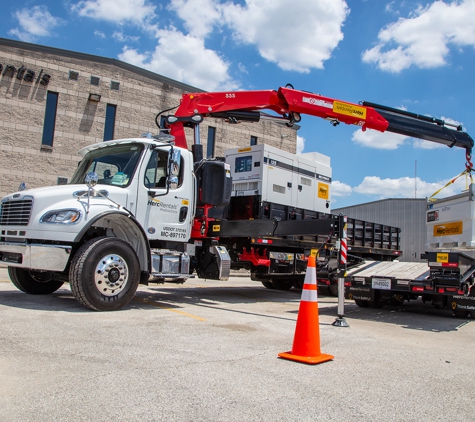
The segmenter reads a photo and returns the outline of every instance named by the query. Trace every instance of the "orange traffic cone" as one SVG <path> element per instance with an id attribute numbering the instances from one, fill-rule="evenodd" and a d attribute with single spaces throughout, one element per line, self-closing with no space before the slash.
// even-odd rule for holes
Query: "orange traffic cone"
<path id="1" fill-rule="evenodd" d="M 316 261 L 315 256 L 310 256 L 308 260 L 308 264 L 304 282 L 294 338 L 292 349 L 290 352 L 283 353 L 279 353 L 279 357 L 304 363 L 311 364 L 316 364 L 332 360 L 334 356 L 321 353 L 320 348 L 319 321 L 317 295 L 316 270 Z"/>

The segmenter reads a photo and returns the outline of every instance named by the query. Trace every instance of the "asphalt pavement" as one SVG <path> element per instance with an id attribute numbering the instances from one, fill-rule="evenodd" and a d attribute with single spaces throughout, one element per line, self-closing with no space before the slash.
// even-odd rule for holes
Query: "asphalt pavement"
<path id="1" fill-rule="evenodd" d="M 473 398 L 473 347 L 475 343 L 475 320 L 455 319 L 448 310 L 437 310 L 419 301 L 396 307 L 364 309 L 345 301 L 347 328 L 332 326 L 337 310 L 337 299 L 319 294 L 319 327 L 321 352 L 334 355 L 332 361 L 313 366 L 280 359 L 277 354 L 292 349 L 301 292 L 269 290 L 245 277 L 232 277 L 228 282 L 193 279 L 182 285 L 156 284 L 141 286 L 131 304 L 121 311 L 100 313 L 87 310 L 76 302 L 67 285 L 50 296 L 35 296 L 22 293 L 11 284 L 4 267 L 0 271 L 0 421 L 351 421 L 474 421 Z"/>

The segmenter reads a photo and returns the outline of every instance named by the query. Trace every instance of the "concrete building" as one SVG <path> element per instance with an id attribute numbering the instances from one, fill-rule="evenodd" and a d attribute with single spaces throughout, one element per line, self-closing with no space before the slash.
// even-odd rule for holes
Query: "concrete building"
<path id="1" fill-rule="evenodd" d="M 0 197 L 17 190 L 21 182 L 25 182 L 28 188 L 65 183 L 72 174 L 80 158 L 76 153 L 82 147 L 105 140 L 139 136 L 145 132 L 158 133 L 154 118 L 158 112 L 178 105 L 183 93 L 203 91 L 196 88 L 117 60 L 0 38 L 0 174 L 1 178 Z M 217 119 L 206 119 L 201 126 L 201 140 L 207 156 L 221 156 L 225 149 L 259 143 L 265 143 L 295 153 L 296 149 L 296 129 L 270 121 L 230 125 Z"/>
<path id="2" fill-rule="evenodd" d="M 351 218 L 355 218 L 391 226 L 398 227 L 401 229 L 401 247 L 403 254 L 399 261 L 410 262 L 421 262 L 420 255 L 426 251 L 426 199 L 409 199 L 386 199 L 352 206 L 333 209 L 332 213 L 337 214 L 341 213 Z"/>

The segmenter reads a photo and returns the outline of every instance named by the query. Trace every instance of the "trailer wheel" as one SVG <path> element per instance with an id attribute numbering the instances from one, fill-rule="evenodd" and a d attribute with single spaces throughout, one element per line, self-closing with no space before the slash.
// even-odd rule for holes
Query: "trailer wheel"
<path id="1" fill-rule="evenodd" d="M 51 272 L 35 271 L 25 269 L 17 267 L 8 267 L 9 276 L 12 282 L 19 290 L 29 294 L 42 295 L 50 294 L 56 291 L 63 285 L 63 281 L 53 280 Z"/>
<path id="2" fill-rule="evenodd" d="M 384 306 L 384 302 L 383 302 L 380 300 L 376 300 L 372 301 L 369 301 L 369 305 L 371 308 L 378 309 L 382 308 Z"/>
<path id="3" fill-rule="evenodd" d="M 99 237 L 88 242 L 80 248 L 73 259 L 70 270 L 70 281 L 71 289 L 77 301 L 90 309 L 100 311 L 110 311 L 117 310 L 127 305 L 132 299 L 139 285 L 141 273 L 137 256 L 129 244 L 123 240 L 111 237 Z"/>
<path id="4" fill-rule="evenodd" d="M 329 286 L 327 285 L 318 285 L 318 294 L 324 295 L 326 296 L 330 295 Z"/>
<path id="5" fill-rule="evenodd" d="M 453 315 L 457 318 L 464 318 L 468 317 L 469 313 L 469 311 L 461 309 L 454 309 L 453 311 Z"/>
<path id="6" fill-rule="evenodd" d="M 367 308 L 369 307 L 369 301 L 365 300 L 355 299 L 354 301 L 355 303 L 358 307 Z"/>
<path id="7" fill-rule="evenodd" d="M 338 284 L 330 284 L 328 287 L 330 294 L 335 297 L 338 297 Z"/>

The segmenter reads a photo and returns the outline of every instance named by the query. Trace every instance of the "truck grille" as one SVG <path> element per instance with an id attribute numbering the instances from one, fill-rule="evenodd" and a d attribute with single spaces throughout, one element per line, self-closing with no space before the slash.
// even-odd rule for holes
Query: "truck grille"
<path id="1" fill-rule="evenodd" d="M 27 200 L 15 200 L 3 202 L 1 206 L 0 213 L 0 225 L 7 226 L 24 226 L 28 225 L 31 213 L 33 201 L 30 199 Z"/>

